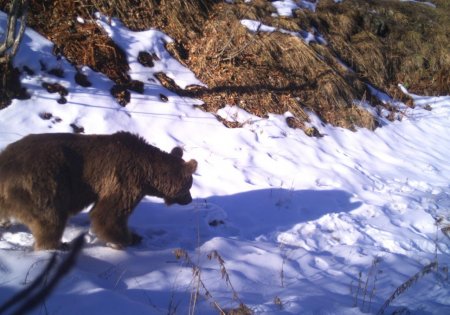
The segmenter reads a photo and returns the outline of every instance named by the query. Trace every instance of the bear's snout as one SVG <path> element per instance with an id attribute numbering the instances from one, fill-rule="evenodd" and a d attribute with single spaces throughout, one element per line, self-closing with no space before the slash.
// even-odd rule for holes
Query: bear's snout
<path id="1" fill-rule="evenodd" d="M 179 197 L 173 198 L 164 198 L 166 205 L 171 206 L 169 205 L 175 204 L 186 205 L 192 202 L 192 198 L 190 193 L 186 193 L 188 194 Z"/>

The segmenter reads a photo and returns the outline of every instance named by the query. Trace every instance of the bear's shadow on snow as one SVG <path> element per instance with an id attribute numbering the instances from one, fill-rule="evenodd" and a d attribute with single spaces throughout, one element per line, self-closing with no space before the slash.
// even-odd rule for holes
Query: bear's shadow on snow
<path id="1" fill-rule="evenodd" d="M 130 219 L 130 227 L 143 236 L 148 247 L 161 249 L 175 247 L 191 250 L 215 237 L 232 237 L 238 240 L 254 240 L 261 236 L 271 238 L 277 233 L 287 230 L 298 224 L 318 219 L 328 214 L 348 212 L 360 207 L 362 203 L 354 199 L 352 195 L 342 190 L 294 190 L 278 188 L 276 189 L 266 189 L 249 191 L 225 196 L 213 196 L 206 198 L 196 198 L 189 206 L 173 206 L 169 207 L 144 200 L 137 208 Z"/>
<path id="2" fill-rule="evenodd" d="M 224 224 L 228 222 L 236 227 L 241 229 L 242 234 L 252 239 L 260 235 L 268 234 L 289 228 L 297 224 L 318 219 L 328 214 L 335 213 L 348 212 L 361 206 L 362 202 L 354 200 L 352 195 L 342 190 L 290 190 L 289 189 L 267 189 L 250 191 L 236 194 L 229 196 L 214 196 L 206 199 L 206 209 L 211 208 L 210 218 L 214 218 L 214 212 L 225 214 L 226 218 Z"/>

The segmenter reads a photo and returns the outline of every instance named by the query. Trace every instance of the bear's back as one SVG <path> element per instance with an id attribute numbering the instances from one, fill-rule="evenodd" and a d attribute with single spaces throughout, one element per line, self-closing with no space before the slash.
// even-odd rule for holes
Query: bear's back
<path id="1" fill-rule="evenodd" d="M 80 159 L 82 154 L 81 149 L 83 146 L 81 142 L 87 143 L 81 136 L 73 134 L 56 133 L 54 134 L 32 134 L 27 136 L 16 142 L 9 144 L 0 154 L 0 180 L 4 179 L 11 176 L 20 176 L 20 174 L 34 174 L 35 176 L 40 173 L 44 173 L 58 166 L 64 165 L 70 162 L 72 163 Z"/>
<path id="2" fill-rule="evenodd" d="M 131 134 L 122 132 L 111 135 L 84 135 L 65 133 L 41 134 L 31 134 L 7 146 L 0 154 L 0 185 L 6 181 L 16 181 L 27 177 L 42 178 L 61 175 L 69 171 L 71 176 L 82 176 L 82 173 L 99 173 L 103 170 L 111 170 L 116 169 L 140 156 L 144 156 L 149 147 L 143 140 Z"/>

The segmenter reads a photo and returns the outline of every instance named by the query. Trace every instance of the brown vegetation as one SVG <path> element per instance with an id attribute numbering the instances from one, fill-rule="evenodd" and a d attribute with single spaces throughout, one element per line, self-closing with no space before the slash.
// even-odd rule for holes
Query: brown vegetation
<path id="1" fill-rule="evenodd" d="M 310 14 L 310 21 L 322 32 L 326 34 L 332 49 L 365 80 L 378 87 L 393 93 L 398 83 L 402 83 L 415 93 L 430 95 L 450 93 L 450 35 L 448 31 L 450 24 L 450 3 L 445 0 L 434 0 L 436 9 L 424 4 L 385 0 L 371 1 L 345 0 L 340 6 L 329 0 L 322 0 L 316 14 Z"/>
<path id="2" fill-rule="evenodd" d="M 201 98 L 204 102 L 203 109 L 212 112 L 228 104 L 236 105 L 256 115 L 263 117 L 270 113 L 282 114 L 289 110 L 294 116 L 288 124 L 307 131 L 308 111 L 313 111 L 325 122 L 351 129 L 360 126 L 372 129 L 377 126 L 377 119 L 353 102 L 365 99 L 375 106 L 385 106 L 389 112 L 393 106 L 379 104 L 367 89 L 367 83 L 397 98 L 407 100 L 398 89 L 398 83 L 402 83 L 414 93 L 432 95 L 450 93 L 450 54 L 448 29 L 450 22 L 448 12 L 450 5 L 447 0 L 434 0 L 437 8 L 418 3 L 383 0 L 372 1 L 346 0 L 339 4 L 329 0 L 321 0 L 315 12 L 297 10 L 292 17 L 280 17 L 272 14 L 276 11 L 270 1 L 256 0 L 249 3 L 237 1 L 233 4 L 212 0 L 148 0 L 122 1 L 88 0 L 43 2 L 30 0 L 29 25 L 53 41 L 58 51 L 76 65 L 87 65 L 111 78 L 119 86 L 113 92 L 121 96 L 118 100 L 125 106 L 128 99 L 126 91 L 133 88 L 128 74 L 128 65 L 124 54 L 93 21 L 94 12 L 99 11 L 109 16 L 117 17 L 133 30 L 142 30 L 154 27 L 165 32 L 176 41 L 166 46 L 170 53 L 194 72 L 200 80 L 207 84 L 208 88 L 192 87 L 182 90 L 160 73 L 157 77 L 163 85 L 180 94 Z M 252 19 L 277 28 L 298 32 L 320 33 L 328 44 L 313 42 L 308 44 L 298 37 L 277 31 L 272 33 L 250 32 L 239 22 L 243 19 Z M 154 56 L 143 51 L 139 57 L 140 62 L 151 68 Z M 84 17 L 85 23 L 76 22 L 77 17 Z"/>

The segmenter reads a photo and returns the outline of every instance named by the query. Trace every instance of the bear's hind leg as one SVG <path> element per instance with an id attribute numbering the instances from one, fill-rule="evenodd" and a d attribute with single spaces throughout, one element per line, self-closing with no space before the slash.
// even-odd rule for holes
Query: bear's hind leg
<path id="1" fill-rule="evenodd" d="M 51 223 L 47 222 L 43 222 L 35 221 L 28 225 L 35 239 L 34 250 L 39 250 L 64 249 L 61 239 L 65 228 L 65 221 L 61 222 L 53 222 Z"/>

